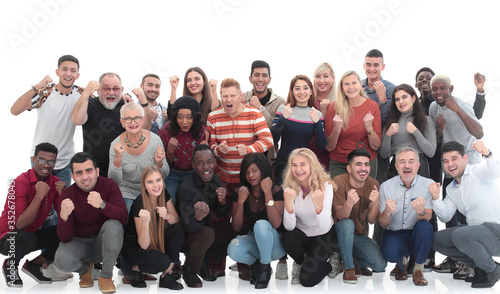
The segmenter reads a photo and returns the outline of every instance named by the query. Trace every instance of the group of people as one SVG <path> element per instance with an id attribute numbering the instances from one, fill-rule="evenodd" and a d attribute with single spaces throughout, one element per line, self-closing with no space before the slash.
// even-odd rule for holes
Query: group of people
<path id="1" fill-rule="evenodd" d="M 18 270 L 20 260 L 31 252 L 42 249 L 40 255 L 22 265 L 22 271 L 41 283 L 64 280 L 78 272 L 82 289 L 92 287 L 96 278 L 103 294 L 116 292 L 112 277 L 115 264 L 120 265 L 124 283 L 139 288 L 147 287 L 146 281 L 159 273 L 159 287 L 175 290 L 184 289 L 180 277 L 188 287 L 202 287 L 203 281 L 214 281 L 225 274 L 227 254 L 234 260 L 241 279 L 250 281 L 258 289 L 267 288 L 272 275 L 271 262 L 277 260 L 275 279 L 288 280 L 287 257 L 293 260 L 291 283 L 311 287 L 342 272 L 344 283 L 355 284 L 359 277 L 385 271 L 388 262 L 397 264 L 393 271 L 396 280 L 405 280 L 412 274 L 415 286 L 426 286 L 425 268 L 443 272 L 454 272 L 454 278 L 467 280 L 475 288 L 492 287 L 500 278 L 500 268 L 492 257 L 500 254 L 500 220 L 495 212 L 500 200 L 495 194 L 500 188 L 495 181 L 500 175 L 500 164 L 481 140 L 483 132 L 479 122 L 485 107 L 484 76 L 478 73 L 473 77 L 477 90 L 474 107 L 452 96 L 453 86 L 448 76 L 437 75 L 428 67 L 417 72 L 415 85 L 421 96 L 408 84 L 394 85 L 380 76 L 385 67 L 382 52 L 373 48 L 365 57 L 364 67 L 367 78 L 363 80 L 354 70 L 342 74 L 336 88 L 333 67 L 327 63 L 319 64 L 312 80 L 302 74 L 292 79 L 286 101 L 270 88 L 271 74 L 269 63 L 259 60 L 252 63 L 249 79 L 253 89 L 243 94 L 239 82 L 230 78 L 221 81 L 219 101 L 216 80 L 210 80 L 198 66 L 188 69 L 184 77 L 183 95 L 177 98 L 178 76 L 169 79 L 172 89 L 167 108 L 158 103 L 162 81 L 157 75 L 147 74 L 133 91 L 139 103 L 123 92 L 120 76 L 115 73 L 106 73 L 83 89 L 74 85 L 79 76 L 79 61 L 70 54 L 60 57 L 56 73 L 60 80 L 55 84 L 49 75 L 16 100 L 10 111 L 15 115 L 37 108 L 38 116 L 33 146 L 32 168 L 12 181 L 0 221 L 0 253 L 6 255 L 2 270 L 8 287 L 23 286 Z M 76 124 L 83 128 L 83 151 L 75 154 L 73 139 Z M 448 257 L 441 265 L 434 265 L 434 250 Z M 438 231 L 436 216 L 448 225 L 446 230 Z M 374 227 L 373 237 L 369 236 L 369 223 Z M 179 253 L 186 254 L 183 265 Z M 468 226 L 458 226 L 458 219 Z"/>

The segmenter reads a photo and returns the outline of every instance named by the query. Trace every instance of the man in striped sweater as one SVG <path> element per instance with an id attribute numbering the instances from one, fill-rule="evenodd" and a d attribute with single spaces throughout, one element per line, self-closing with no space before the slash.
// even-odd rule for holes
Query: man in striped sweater
<path id="1" fill-rule="evenodd" d="M 207 128 L 210 133 L 210 145 L 216 155 L 216 173 L 227 186 L 227 192 L 229 197 L 239 183 L 239 173 L 241 161 L 246 154 L 254 152 L 259 152 L 263 153 L 273 147 L 273 139 L 262 112 L 255 108 L 241 103 L 240 98 L 241 93 L 240 84 L 234 79 L 229 78 L 222 81 L 221 86 L 221 98 L 223 106 L 214 110 L 208 115 L 207 124 Z"/>

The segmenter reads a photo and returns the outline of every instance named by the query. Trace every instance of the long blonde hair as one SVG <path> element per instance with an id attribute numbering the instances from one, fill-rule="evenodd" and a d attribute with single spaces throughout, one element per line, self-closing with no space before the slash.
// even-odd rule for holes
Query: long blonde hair
<path id="1" fill-rule="evenodd" d="M 346 130 L 349 125 L 349 119 L 353 111 L 353 110 L 349 103 L 349 100 L 344 91 L 342 85 L 344 79 L 349 76 L 354 75 L 356 76 L 361 86 L 362 82 L 359 75 L 356 71 L 350 70 L 343 74 L 339 82 L 338 91 L 335 103 L 335 113 L 339 115 L 343 122 L 343 129 Z M 366 95 L 362 87 L 361 87 L 359 95 L 366 98 Z"/>
<path id="2" fill-rule="evenodd" d="M 325 72 L 329 72 L 334 79 L 336 77 L 335 76 L 333 68 L 330 63 L 324 62 L 317 66 L 313 74 L 313 79 L 315 79 L 317 74 L 320 74 Z M 331 88 L 327 98 L 330 102 L 334 102 L 335 101 L 336 93 L 336 89 L 335 80 L 332 84 L 332 88 Z M 314 82 L 313 85 L 313 91 L 317 99 L 318 95 L 319 97 L 319 92 Z"/>
<path id="3" fill-rule="evenodd" d="M 333 185 L 335 191 L 337 188 L 337 186 L 330 177 L 324 170 L 319 161 L 315 153 L 307 148 L 299 148 L 292 151 L 289 156 L 287 165 L 284 172 L 283 188 L 287 187 L 292 189 L 299 193 L 300 183 L 293 175 L 291 169 L 292 164 L 292 160 L 297 156 L 304 156 L 310 164 L 311 173 L 308 179 L 308 185 L 311 191 L 320 190 L 324 187 L 325 183 L 329 183 Z"/>
<path id="4" fill-rule="evenodd" d="M 149 198 L 149 194 L 146 189 L 145 185 L 145 181 L 146 177 L 156 172 L 161 176 L 162 174 L 159 168 L 155 166 L 149 166 L 144 169 L 141 178 L 141 193 L 143 205 L 143 209 L 147 210 L 150 214 L 149 232 L 150 240 L 150 245 L 148 249 L 154 249 L 160 251 L 164 253 L 164 240 L 165 220 L 162 218 L 156 218 L 156 207 L 154 207 Z M 158 207 L 165 207 L 166 202 L 165 199 L 165 191 L 164 186 L 160 195 L 158 199 Z"/>

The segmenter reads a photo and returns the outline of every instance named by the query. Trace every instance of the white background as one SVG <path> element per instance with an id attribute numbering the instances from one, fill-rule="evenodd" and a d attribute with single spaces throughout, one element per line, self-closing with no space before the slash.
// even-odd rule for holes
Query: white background
<path id="1" fill-rule="evenodd" d="M 169 76 L 176 75 L 183 76 L 188 67 L 200 66 L 211 79 L 222 80 L 229 77 L 239 80 L 244 91 L 251 88 L 248 78 L 252 60 L 264 59 L 271 65 L 272 87 L 279 95 L 286 97 L 291 78 L 299 73 L 312 77 L 314 68 L 321 62 L 326 61 L 332 64 L 338 78 L 347 70 L 354 69 L 365 77 L 362 66 L 366 52 L 376 47 L 384 53 L 386 66 L 383 77 L 395 84 L 406 83 L 414 85 L 416 71 L 424 66 L 431 67 L 437 74 L 449 74 L 455 87 L 455 96 L 472 103 L 474 96 L 473 74 L 478 71 L 486 75 L 487 108 L 481 123 L 485 131 L 485 140 L 490 149 L 499 152 L 497 135 L 498 124 L 496 119 L 500 87 L 498 25 L 498 5 L 496 1 L 300 1 L 201 0 L 181 1 L 74 1 L 40 0 L 36 1 L 3 1 L 0 5 L 1 67 L 0 80 L 2 91 L 0 114 L 2 124 L 0 188 L 0 201 L 2 208 L 7 190 L 7 181 L 30 168 L 29 160 L 36 119 L 36 111 L 24 113 L 16 117 L 10 114 L 10 108 L 18 97 L 48 74 L 57 80 L 55 74 L 58 58 L 65 54 L 72 54 L 80 60 L 80 78 L 76 84 L 85 87 L 89 80 L 97 80 L 101 73 L 112 71 L 121 75 L 126 93 L 139 86 L 142 76 L 152 72 L 161 76 L 163 84 L 159 101 L 166 105 L 170 93 Z M 75 136 L 76 152 L 82 149 L 81 131 L 79 127 Z"/>

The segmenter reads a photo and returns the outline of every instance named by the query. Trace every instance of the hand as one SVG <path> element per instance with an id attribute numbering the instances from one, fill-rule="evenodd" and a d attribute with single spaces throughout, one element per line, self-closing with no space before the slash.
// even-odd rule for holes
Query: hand
<path id="1" fill-rule="evenodd" d="M 220 204 L 225 205 L 227 200 L 226 195 L 227 191 L 226 188 L 222 187 L 218 187 L 216 190 L 217 195 L 219 203 L 222 203 Z"/>
<path id="2" fill-rule="evenodd" d="M 478 140 L 472 144 L 472 148 L 476 150 L 479 153 L 484 156 L 487 156 L 490 152 L 490 150 L 486 147 L 484 142 L 482 140 Z"/>
<path id="3" fill-rule="evenodd" d="M 101 199 L 100 193 L 95 191 L 91 191 L 88 196 L 87 199 L 87 203 L 94 207 L 95 208 L 100 208 L 100 206 L 103 202 L 102 197 Z"/>
<path id="4" fill-rule="evenodd" d="M 243 144 L 239 144 L 237 145 L 236 146 L 236 147 L 240 156 L 244 156 L 248 154 L 248 152 L 247 147 Z"/>
<path id="5" fill-rule="evenodd" d="M 158 168 L 161 168 L 163 166 L 163 162 L 162 162 L 165 157 L 165 153 L 163 147 L 160 145 L 159 145 L 156 150 L 154 159 L 156 164 Z"/>
<path id="6" fill-rule="evenodd" d="M 453 111 L 453 112 L 457 112 L 460 108 L 457 103 L 454 97 L 452 96 L 451 96 L 447 98 L 445 103 L 446 107 Z"/>
<path id="7" fill-rule="evenodd" d="M 284 200 L 284 204 L 285 208 L 289 213 L 293 213 L 294 201 L 297 196 L 298 195 L 296 191 L 290 188 L 285 188 L 283 192 Z"/>
<path id="8" fill-rule="evenodd" d="M 134 102 L 134 101 L 130 94 L 126 93 L 126 95 L 125 93 L 122 97 L 123 102 L 124 100 L 124 104 L 131 103 L 129 102 Z"/>
<path id="9" fill-rule="evenodd" d="M 320 110 L 322 113 L 326 113 L 329 105 L 330 103 L 331 102 L 327 99 L 323 99 L 320 103 Z"/>
<path id="10" fill-rule="evenodd" d="M 48 75 L 46 75 L 42 80 L 42 81 L 37 84 L 35 88 L 38 90 L 39 90 L 44 87 L 53 82 L 53 79 Z"/>
<path id="11" fill-rule="evenodd" d="M 247 101 L 246 94 L 242 92 L 241 91 L 239 95 L 240 97 L 240 101 L 242 104 L 246 104 Z"/>
<path id="12" fill-rule="evenodd" d="M 342 129 L 343 125 L 343 121 L 339 115 L 337 114 L 336 114 L 333 119 L 334 129 L 334 130 L 339 131 Z"/>
<path id="13" fill-rule="evenodd" d="M 411 122 L 407 122 L 406 127 L 406 131 L 411 134 L 413 134 L 417 129 L 413 123 Z"/>
<path id="14" fill-rule="evenodd" d="M 219 151 L 223 154 L 227 154 L 229 151 L 229 146 L 228 146 L 226 141 L 225 140 L 221 142 L 218 146 Z"/>
<path id="15" fill-rule="evenodd" d="M 386 92 L 386 88 L 382 81 L 376 81 L 373 86 L 374 86 L 374 89 L 379 99 L 380 103 L 387 101 Z"/>
<path id="16" fill-rule="evenodd" d="M 168 143 L 167 151 L 170 152 L 172 152 L 177 149 L 177 148 L 179 144 L 178 145 L 178 140 L 176 138 L 172 137 L 171 137 Z"/>
<path id="17" fill-rule="evenodd" d="M 141 104 L 148 103 L 143 89 L 139 87 L 132 90 L 133 93 L 138 99 Z"/>
<path id="18" fill-rule="evenodd" d="M 314 205 L 316 214 L 318 214 L 323 210 L 323 206 L 324 192 L 325 188 L 323 186 L 321 190 L 316 190 L 310 193 L 310 196 L 312 201 Z"/>
<path id="19" fill-rule="evenodd" d="M 396 210 L 397 206 L 397 204 L 395 200 L 394 199 L 390 199 L 386 201 L 386 206 L 385 210 L 390 216 Z"/>
<path id="20" fill-rule="evenodd" d="M 288 104 L 284 107 L 283 112 L 283 117 L 287 119 L 293 114 L 293 111 L 291 107 L 290 108 L 290 104 Z"/>
<path id="21" fill-rule="evenodd" d="M 259 109 L 261 105 L 262 106 L 258 97 L 254 95 L 255 96 L 252 96 L 250 100 L 249 105 L 258 109 L 258 107 Z"/>
<path id="22" fill-rule="evenodd" d="M 156 212 L 158 213 L 159 217 L 160 217 L 168 221 L 169 219 L 170 221 L 170 215 L 169 215 L 165 206 L 160 206 L 162 207 L 156 207 Z"/>
<path id="23" fill-rule="evenodd" d="M 46 183 L 42 181 L 38 181 L 35 185 L 35 192 L 36 190 L 35 196 L 37 199 L 42 200 L 48 193 L 50 189 L 49 185 Z"/>
<path id="24" fill-rule="evenodd" d="M 446 120 L 443 116 L 444 115 L 440 114 L 435 118 L 437 124 L 437 128 L 440 130 L 443 130 L 445 127 L 447 121 Z"/>
<path id="25" fill-rule="evenodd" d="M 59 194 L 60 196 L 66 187 L 66 183 L 62 181 L 59 181 L 55 183 L 55 187 L 57 191 Z"/>
<path id="26" fill-rule="evenodd" d="M 397 123 L 392 123 L 389 127 L 386 133 L 386 135 L 390 137 L 391 136 L 397 133 L 398 133 L 399 129 L 399 124 Z"/>
<path id="27" fill-rule="evenodd" d="M 162 114 L 165 121 L 168 121 L 168 117 L 167 110 L 166 109 L 162 111 Z"/>
<path id="28" fill-rule="evenodd" d="M 249 191 L 247 187 L 245 186 L 241 186 L 238 191 L 238 199 L 237 203 L 240 204 L 244 204 L 247 199 L 249 195 Z"/>
<path id="29" fill-rule="evenodd" d="M 262 179 L 260 184 L 261 188 L 264 192 L 264 193 L 266 192 L 270 193 L 272 192 L 272 188 L 273 184 L 271 179 L 269 178 L 271 177 L 267 177 L 263 179 Z"/>
<path id="30" fill-rule="evenodd" d="M 206 140 L 204 140 L 200 142 L 200 145 L 208 145 L 208 141 Z"/>
<path id="31" fill-rule="evenodd" d="M 139 211 L 139 215 L 138 215 L 142 222 L 147 223 L 151 222 L 150 221 L 150 215 L 149 211 L 145 210 L 146 209 L 142 209 Z"/>
<path id="32" fill-rule="evenodd" d="M 121 160 L 123 157 L 124 150 L 123 146 L 120 141 L 119 139 L 118 141 L 114 146 L 113 148 L 115 153 L 115 159 Z"/>
<path id="33" fill-rule="evenodd" d="M 379 202 L 379 193 L 378 189 L 376 185 L 374 185 L 374 189 L 370 192 L 369 197 L 370 202 L 373 203 L 378 204 Z"/>
<path id="34" fill-rule="evenodd" d="M 429 186 L 429 190 L 431 194 L 433 200 L 438 200 L 441 188 L 441 187 L 440 183 L 436 182 L 434 183 L 433 183 Z"/>
<path id="35" fill-rule="evenodd" d="M 317 123 L 319 120 L 319 114 L 318 110 L 315 109 L 315 107 L 312 107 L 309 114 L 309 118 L 315 123 Z"/>
<path id="36" fill-rule="evenodd" d="M 84 90 L 88 96 L 92 96 L 94 92 L 98 91 L 100 88 L 100 83 L 98 81 L 92 80 L 90 80 L 86 88 Z"/>
<path id="37" fill-rule="evenodd" d="M 67 198 L 61 202 L 60 218 L 61 217 L 65 222 L 71 214 L 75 207 L 74 204 L 71 199 Z"/>
<path id="38" fill-rule="evenodd" d="M 370 110 L 364 117 L 363 119 L 367 132 L 369 132 L 373 131 L 373 123 L 374 117 L 371 112 Z"/>
<path id="39" fill-rule="evenodd" d="M 346 203 L 350 206 L 352 211 L 352 207 L 360 200 L 359 194 L 358 196 L 356 189 L 350 189 L 347 194 L 347 195 Z"/>
<path id="40" fill-rule="evenodd" d="M 155 121 L 157 119 L 158 115 L 158 113 L 154 107 L 150 107 L 152 108 L 148 108 L 147 111 L 149 112 L 149 116 L 151 120 L 151 121 Z"/>
<path id="41" fill-rule="evenodd" d="M 173 76 L 171 77 L 170 78 L 170 83 L 172 88 L 175 89 L 178 87 L 179 81 L 180 80 L 178 76 Z"/>
<path id="42" fill-rule="evenodd" d="M 202 201 L 199 201 L 194 204 L 195 216 L 194 214 L 195 219 L 199 222 L 203 219 L 209 214 L 210 210 L 208 204 Z"/>
<path id="43" fill-rule="evenodd" d="M 418 213 L 416 214 L 421 214 L 424 212 L 425 208 L 425 199 L 424 199 L 421 197 L 416 197 L 411 203 L 412 208 Z"/>
<path id="44" fill-rule="evenodd" d="M 211 79 L 209 80 L 209 84 L 211 92 L 211 93 L 216 92 L 217 86 L 217 80 Z"/>
<path id="45" fill-rule="evenodd" d="M 481 73 L 477 73 L 475 74 L 474 75 L 474 82 L 476 86 L 477 90 L 479 93 L 483 93 L 484 91 L 484 85 L 486 80 L 484 75 L 480 74 Z"/>

